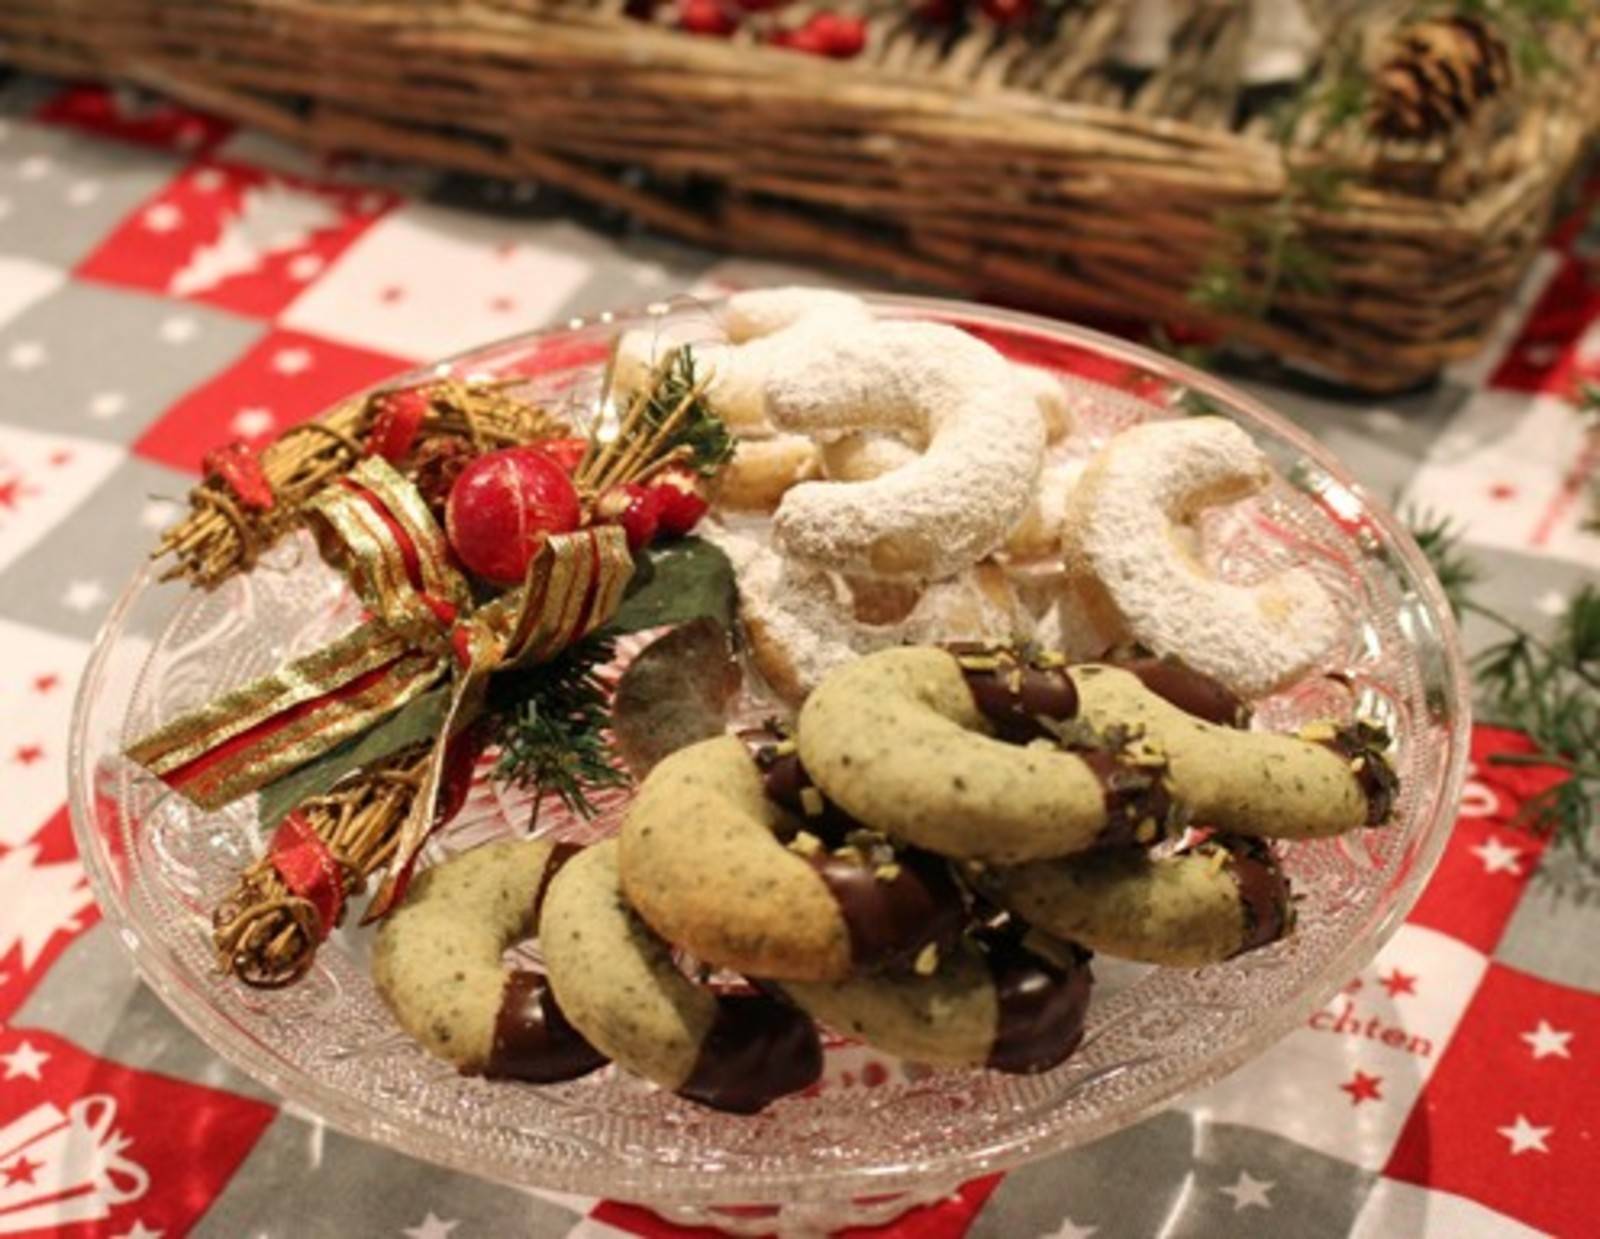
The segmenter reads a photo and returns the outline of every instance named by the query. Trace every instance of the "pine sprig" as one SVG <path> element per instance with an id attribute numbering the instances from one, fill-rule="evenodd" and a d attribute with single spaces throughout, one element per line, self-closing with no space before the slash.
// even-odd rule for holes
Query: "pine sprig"
<path id="1" fill-rule="evenodd" d="M 697 390 L 701 385 L 693 350 L 686 345 L 675 351 L 665 372 L 651 393 L 645 411 L 644 422 L 654 431 L 672 416 L 687 395 L 694 394 L 686 413 L 675 430 L 665 439 L 664 452 L 688 448 L 688 463 L 704 476 L 713 476 L 731 457 L 734 451 L 734 439 L 720 418 L 716 416 L 702 392 Z"/>
<path id="2" fill-rule="evenodd" d="M 614 643 L 607 639 L 592 637 L 566 649 L 549 662 L 496 675 L 491 682 L 487 705 L 500 755 L 492 778 L 535 791 L 535 816 L 544 797 L 554 795 L 571 813 L 588 818 L 597 811 L 589 796 L 602 788 L 626 785 L 629 780 L 612 751 L 607 732 L 609 724 L 609 692 L 597 674 L 614 656 Z"/>
<path id="3" fill-rule="evenodd" d="M 1412 518 L 1413 533 L 1444 586 L 1458 615 L 1475 615 L 1505 632 L 1505 638 L 1482 649 L 1469 660 L 1482 716 L 1526 733 L 1536 747 L 1532 754 L 1491 754 L 1490 764 L 1555 767 L 1569 777 L 1531 798 L 1521 809 L 1521 824 L 1586 856 L 1600 821 L 1600 645 L 1600 588 L 1588 583 L 1571 599 L 1554 635 L 1547 640 L 1469 596 L 1468 587 L 1482 577 L 1476 565 L 1461 551 L 1459 531 L 1447 520 L 1425 515 Z"/>

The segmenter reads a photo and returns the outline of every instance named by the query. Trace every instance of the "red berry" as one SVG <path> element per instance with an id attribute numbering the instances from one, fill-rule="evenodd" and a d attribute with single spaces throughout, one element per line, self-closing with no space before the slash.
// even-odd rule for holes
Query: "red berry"
<path id="1" fill-rule="evenodd" d="M 367 454 L 381 456 L 392 464 L 397 464 L 408 455 L 416 439 L 429 408 L 429 398 L 425 389 L 413 387 L 376 393 L 370 400 L 373 418 L 367 437 Z"/>
<path id="2" fill-rule="evenodd" d="M 701 495 L 695 475 L 685 467 L 665 470 L 649 487 L 657 498 L 659 510 L 659 534 L 669 538 L 681 537 L 689 533 L 708 510 L 708 501 Z"/>
<path id="3" fill-rule="evenodd" d="M 660 513 L 660 499 L 654 490 L 635 483 L 628 483 L 612 489 L 600 498 L 595 507 L 595 518 L 603 523 L 620 525 L 626 534 L 629 549 L 634 552 L 649 544 L 656 535 Z"/>
<path id="4" fill-rule="evenodd" d="M 842 59 L 852 58 L 862 51 L 866 43 L 866 23 L 862 18 L 843 15 L 828 10 L 815 14 L 797 29 L 775 32 L 771 41 L 776 45 L 810 54 Z"/>
<path id="5" fill-rule="evenodd" d="M 554 461 L 569 475 L 575 472 L 587 453 L 589 440 L 579 437 L 544 439 L 529 446 Z"/>
<path id="6" fill-rule="evenodd" d="M 521 583 L 532 559 L 549 535 L 576 530 L 580 516 L 579 498 L 571 479 L 553 460 L 527 447 L 506 448 L 478 457 L 464 469 L 452 487 L 446 507 L 446 526 L 451 546 L 469 570 L 488 581 L 506 585 Z"/>
<path id="7" fill-rule="evenodd" d="M 979 6 L 986 16 L 997 24 L 1004 26 L 1019 24 L 1032 16 L 1034 8 L 1034 0 L 979 0 Z"/>
<path id="8" fill-rule="evenodd" d="M 738 27 L 738 18 L 725 7 L 720 0 L 678 0 L 678 21 L 681 28 L 694 34 L 718 37 L 730 37 Z"/>

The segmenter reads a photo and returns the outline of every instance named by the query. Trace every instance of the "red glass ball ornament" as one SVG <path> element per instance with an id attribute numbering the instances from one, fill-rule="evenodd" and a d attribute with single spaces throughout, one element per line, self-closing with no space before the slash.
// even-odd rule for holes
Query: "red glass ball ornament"
<path id="1" fill-rule="evenodd" d="M 513 447 L 480 456 L 464 469 L 452 487 L 446 507 L 446 527 L 451 547 L 469 571 L 493 583 L 509 585 L 521 582 L 532 559 L 549 535 L 572 532 L 581 518 L 578 494 L 570 478 L 555 461 L 528 447 Z"/>

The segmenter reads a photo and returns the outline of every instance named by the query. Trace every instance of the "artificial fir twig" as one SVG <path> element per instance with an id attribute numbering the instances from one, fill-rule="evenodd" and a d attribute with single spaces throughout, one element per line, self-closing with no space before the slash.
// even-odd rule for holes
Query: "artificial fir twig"
<path id="1" fill-rule="evenodd" d="M 589 794 L 603 788 L 627 785 L 629 776 L 618 766 L 609 738 L 609 688 L 597 673 L 615 657 L 614 644 L 606 638 L 591 637 L 544 663 L 500 674 L 491 682 L 488 706 L 500 755 L 492 777 L 535 791 L 535 817 L 546 794 L 556 798 L 575 814 L 588 818 L 597 812 Z"/>
<path id="2" fill-rule="evenodd" d="M 1600 610 L 1600 588 L 1586 583 L 1570 601 L 1553 637 L 1544 640 L 1496 610 L 1473 599 L 1468 588 L 1482 578 L 1477 566 L 1460 550 L 1460 533 L 1451 521 L 1425 514 L 1412 520 L 1414 535 L 1436 571 L 1457 615 L 1474 615 L 1502 629 L 1506 638 L 1479 651 L 1469 659 L 1480 704 L 1489 719 L 1524 731 L 1537 748 L 1533 754 L 1491 754 L 1490 764 L 1513 766 L 1543 765 L 1565 771 L 1569 777 L 1533 797 L 1521 810 L 1522 823 L 1537 833 L 1572 847 L 1585 857 L 1600 820 Z"/>

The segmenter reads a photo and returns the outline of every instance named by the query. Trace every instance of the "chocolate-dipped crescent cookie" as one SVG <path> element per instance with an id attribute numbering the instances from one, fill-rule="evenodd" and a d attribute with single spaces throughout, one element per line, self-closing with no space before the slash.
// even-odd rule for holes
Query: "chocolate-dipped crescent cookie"
<path id="1" fill-rule="evenodd" d="M 1167 858 L 1155 859 L 1140 850 L 1119 849 L 1007 867 L 993 867 L 973 875 L 974 884 L 988 897 L 1047 933 L 1074 940 L 1103 954 L 1163 965 L 1196 966 L 1223 960 L 1277 941 L 1292 929 L 1293 913 L 1288 882 L 1271 850 L 1258 839 L 1220 835 Z"/>
<path id="2" fill-rule="evenodd" d="M 720 995 L 681 974 L 667 945 L 625 903 L 620 883 L 616 840 L 608 840 L 584 850 L 551 883 L 545 905 L 541 940 L 554 992 L 575 1028 L 622 1066 L 686 1098 L 717 1109 L 753 1114 L 780 1097 L 810 1086 L 821 1074 L 821 1046 L 811 1020 L 797 1009 L 767 994 Z"/>
<path id="3" fill-rule="evenodd" d="M 966 655 L 915 646 L 873 653 L 830 674 L 808 699 L 799 716 L 797 740 L 802 762 L 826 795 L 857 819 L 900 840 L 949 856 L 1002 864 L 1061 856 L 1107 844 L 1150 843 L 1184 816 L 1228 832 L 1287 837 L 1324 837 L 1376 823 L 1366 763 L 1385 761 L 1374 745 L 1359 760 L 1308 739 L 1217 726 L 1182 710 L 1146 688 L 1135 674 L 1109 666 L 1021 666 L 1001 653 Z"/>
<path id="4" fill-rule="evenodd" d="M 761 768 L 740 740 L 730 736 L 700 742 L 665 759 L 645 779 L 625 818 L 620 837 L 622 882 L 630 904 L 654 931 L 708 963 L 766 979 L 829 980 L 911 959 L 926 945 L 954 935 L 963 913 L 959 892 L 942 861 L 927 856 L 903 856 L 892 864 L 875 864 L 845 848 L 830 850 L 814 838 L 810 850 L 785 846 L 777 832 L 809 822 L 803 801 L 814 799 L 815 820 L 839 831 L 840 823 L 810 786 L 768 785 Z M 780 802 L 791 794 L 803 807 L 788 819 Z"/>
<path id="5" fill-rule="evenodd" d="M 1027 949 L 1009 934 L 982 934 L 977 940 L 964 939 L 926 976 L 910 973 L 855 978 L 833 983 L 784 983 L 781 988 L 803 1008 L 838 1031 L 908 1060 L 943 1066 L 985 1066 L 1005 1072 L 1028 1074 L 1050 1069 L 1066 1059 L 1080 1042 L 1093 979 L 1087 955 L 1062 942 L 1051 958 Z"/>
<path id="6" fill-rule="evenodd" d="M 601 1067 L 607 1061 L 570 1026 L 538 972 L 505 969 L 501 957 L 508 946 L 531 935 L 538 925 L 540 899 L 550 878 L 577 849 L 539 839 L 493 843 L 458 855 L 418 876 L 402 905 L 385 920 L 377 934 L 372 965 L 376 988 L 403 1027 L 431 1052 L 468 1073 L 550 1082 L 575 1078 Z"/>

